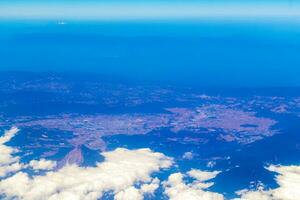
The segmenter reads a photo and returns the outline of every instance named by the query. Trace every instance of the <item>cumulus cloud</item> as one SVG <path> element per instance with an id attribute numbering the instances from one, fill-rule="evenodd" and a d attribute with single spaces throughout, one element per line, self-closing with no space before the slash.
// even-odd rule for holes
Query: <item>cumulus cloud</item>
<path id="1" fill-rule="evenodd" d="M 28 166 L 35 170 L 50 170 L 54 169 L 55 165 L 56 167 L 56 163 L 55 161 L 47 160 L 43 158 L 39 160 L 31 160 Z"/>
<path id="2" fill-rule="evenodd" d="M 6 145 L 4 145 L 8 142 L 18 133 L 19 129 L 15 127 L 14 127 L 9 130 L 5 131 L 4 135 L 0 137 L 0 153 L 1 151 L 0 158 L 0 178 L 5 176 L 9 174 L 10 173 L 15 172 L 21 169 L 23 166 L 19 161 L 19 157 L 14 155 L 17 151 L 17 149 L 11 147 Z"/>
<path id="3" fill-rule="evenodd" d="M 197 181 L 202 182 L 215 178 L 220 172 L 221 171 L 213 171 L 213 172 L 197 170 L 195 169 L 193 169 L 186 173 L 189 175 L 189 176 L 195 178 Z"/>
<path id="4" fill-rule="evenodd" d="M 239 191 L 238 194 L 242 196 L 239 198 L 234 199 L 236 200 L 275 200 L 272 197 L 271 193 L 270 191 L 266 191 L 260 190 L 254 191 L 242 190 L 244 191 Z"/>
<path id="5" fill-rule="evenodd" d="M 239 193 L 242 196 L 236 200 L 299 200 L 300 194 L 300 166 L 280 166 L 270 165 L 270 166 L 266 168 L 270 171 L 275 172 L 278 174 L 275 179 L 279 187 L 275 188 L 276 189 L 265 190 L 262 188 L 257 189 L 259 190 L 254 191 L 244 190 Z"/>
<path id="6" fill-rule="evenodd" d="M 165 193 L 169 198 L 171 200 L 183 200 L 187 199 L 192 200 L 222 200 L 224 199 L 223 195 L 213 192 L 205 190 L 214 184 L 212 183 L 205 182 L 215 177 L 219 172 L 215 171 L 216 172 L 210 172 L 198 170 L 193 169 L 185 174 L 195 179 L 192 183 L 187 183 L 183 180 L 185 175 L 181 173 L 177 173 L 171 174 L 166 182 L 164 182 Z"/>
<path id="7" fill-rule="evenodd" d="M 40 200 L 96 200 L 100 198 L 107 192 L 113 193 L 115 200 L 143 200 L 145 195 L 154 195 L 155 191 L 160 187 L 160 180 L 151 176 L 155 172 L 171 167 L 173 163 L 173 159 L 161 153 L 151 151 L 150 149 L 144 149 L 130 150 L 122 148 L 107 152 L 102 153 L 105 160 L 94 167 L 80 167 L 76 165 L 67 165 L 56 171 L 54 170 L 56 162 L 44 159 L 36 160 L 32 160 L 28 163 L 22 163 L 19 157 L 14 154 L 19 151 L 15 148 L 6 145 L 20 130 L 14 127 L 4 133 L 0 138 L 0 196 L 5 199 Z M 174 173 L 169 176 L 167 180 L 163 182 L 164 192 L 167 197 L 171 200 L 225 200 L 222 194 L 207 190 L 214 184 L 211 180 L 215 178 L 221 171 L 205 171 L 193 169 L 185 173 Z M 277 173 L 275 180 L 279 186 L 273 189 L 264 189 L 262 184 L 255 190 L 242 190 L 236 193 L 240 197 L 233 200 L 299 200 L 300 194 L 300 166 L 279 166 L 271 165 L 265 169 Z M 44 170 L 43 174 L 29 172 L 38 172 Z M 187 182 L 186 178 L 193 179 Z"/>
<path id="8" fill-rule="evenodd" d="M 215 177 L 221 172 L 217 171 L 210 172 L 193 169 L 186 173 L 187 174 L 177 173 L 171 174 L 166 182 L 164 182 L 165 194 L 172 200 L 183 200 L 187 199 L 192 200 L 222 200 L 224 199 L 223 195 L 215 192 L 208 191 L 206 190 L 214 184 L 214 182 L 207 182 Z M 263 185 L 260 184 L 255 190 L 249 190 L 245 189 L 237 192 L 238 197 L 233 200 L 299 200 L 300 194 L 300 166 L 279 166 L 271 165 L 265 169 L 277 173 L 275 180 L 279 186 L 277 188 L 265 190 Z M 185 175 L 186 176 L 196 179 L 192 182 L 188 184 L 184 179 Z"/>
<path id="9" fill-rule="evenodd" d="M 5 179 L 0 182 L 0 192 L 10 198 L 16 197 L 20 199 L 29 200 L 56 199 L 89 199 L 89 200 L 101 198 L 104 192 L 111 191 L 115 191 L 117 199 L 126 199 L 130 195 L 138 200 L 143 193 L 134 188 L 133 185 L 137 182 L 149 182 L 152 180 L 151 173 L 160 171 L 161 169 L 170 167 L 172 163 L 171 159 L 162 154 L 153 152 L 149 149 L 129 150 L 120 148 L 113 151 L 102 153 L 106 160 L 102 163 L 98 163 L 96 167 L 89 167 L 85 168 L 74 165 L 66 166 L 57 171 L 51 171 L 41 176 L 36 176 L 30 177 L 28 173 L 20 172 L 10 177 Z"/>
<path id="10" fill-rule="evenodd" d="M 152 194 L 159 186 L 159 180 L 151 178 L 151 174 L 170 167 L 173 163 L 172 159 L 163 154 L 154 152 L 149 149 L 127 150 L 129 149 L 119 148 L 113 151 L 101 153 L 105 159 L 102 163 L 97 163 L 96 167 L 80 167 L 76 165 L 67 165 L 57 171 L 49 171 L 42 175 L 33 175 L 28 172 L 23 170 L 15 172 L 23 168 L 31 168 L 34 170 L 50 170 L 55 166 L 55 162 L 43 159 L 30 161 L 28 165 L 19 163 L 19 157 L 13 157 L 14 149 L 4 145 L 7 142 L 18 132 L 18 129 L 14 128 L 5 133 L 0 139 L 0 146 L 5 149 L 3 156 L 2 154 L 0 165 L 6 169 L 17 164 L 22 166 L 14 169 L 15 173 L 0 180 L 0 193 L 4 198 L 9 199 L 36 200 L 70 200 L 95 200 L 101 198 L 104 193 L 113 191 L 115 195 L 115 199 L 122 200 L 138 200 L 143 199 L 143 195 L 148 194 Z M 139 189 L 134 186 L 138 183 L 142 183 Z"/>
<path id="11" fill-rule="evenodd" d="M 115 200 L 142 200 L 143 198 L 143 196 L 137 188 L 133 187 L 130 187 L 120 192 L 115 195 Z"/>
<path id="12" fill-rule="evenodd" d="M 156 189 L 159 187 L 160 181 L 158 178 L 154 178 L 151 183 L 147 184 L 143 184 L 140 189 L 143 194 L 146 194 L 153 195 Z"/>
<path id="13" fill-rule="evenodd" d="M 141 185 L 141 186 L 139 189 L 135 187 L 132 186 L 123 190 L 119 192 L 114 196 L 115 200 L 140 200 L 144 199 L 144 194 L 153 195 L 155 191 L 159 186 L 160 181 L 156 178 L 154 178 L 151 183 L 146 183 Z"/>

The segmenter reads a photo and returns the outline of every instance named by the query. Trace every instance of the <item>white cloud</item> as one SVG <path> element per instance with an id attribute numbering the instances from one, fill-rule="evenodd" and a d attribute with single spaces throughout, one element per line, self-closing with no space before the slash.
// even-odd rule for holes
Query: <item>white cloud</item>
<path id="1" fill-rule="evenodd" d="M 216 164 L 216 162 L 214 161 L 209 161 L 206 166 L 209 168 L 213 168 Z"/>
<path id="2" fill-rule="evenodd" d="M 159 185 L 160 182 L 158 178 L 154 178 L 151 182 L 152 183 L 148 183 L 142 184 L 140 188 L 139 189 L 135 187 L 132 186 L 121 191 L 116 194 L 114 198 L 116 199 L 114 200 L 140 200 L 144 199 L 144 194 L 153 195 L 155 191 L 159 186 Z"/>
<path id="3" fill-rule="evenodd" d="M 11 173 L 21 170 L 23 167 L 23 165 L 17 162 L 15 163 L 14 163 L 7 165 L 0 166 L 0 177 L 4 177 Z"/>
<path id="4" fill-rule="evenodd" d="M 268 170 L 278 173 L 279 175 L 276 176 L 276 180 L 280 187 L 272 191 L 274 197 L 279 199 L 290 200 L 299 200 L 300 196 L 300 166 L 277 166 L 271 165 L 273 166 L 268 167 Z"/>
<path id="5" fill-rule="evenodd" d="M 143 196 L 137 188 L 133 187 L 130 187 L 120 192 L 115 195 L 115 200 L 142 200 L 143 198 Z"/>
<path id="6" fill-rule="evenodd" d="M 35 170 L 49 170 L 53 169 L 56 165 L 56 162 L 55 161 L 47 160 L 43 158 L 39 160 L 32 160 L 30 161 L 29 166 L 30 167 Z"/>
<path id="7" fill-rule="evenodd" d="M 143 184 L 140 189 L 143 194 L 148 194 L 153 195 L 156 189 L 159 187 L 160 181 L 158 178 L 154 178 L 151 183 L 147 184 Z"/>
<path id="8" fill-rule="evenodd" d="M 19 157 L 14 155 L 17 151 L 17 149 L 5 145 L 5 143 L 9 142 L 11 139 L 12 138 L 18 133 L 19 129 L 15 127 L 14 127 L 9 130 L 5 131 L 4 135 L 0 137 L 0 178 L 3 177 L 4 177 L 10 173 L 15 172 L 21 169 L 24 166 L 20 163 L 19 162 Z"/>
<path id="9" fill-rule="evenodd" d="M 274 200 L 271 195 L 271 192 L 269 191 L 265 191 L 261 190 L 253 191 L 244 190 L 244 191 L 239 192 L 239 195 L 241 195 L 241 198 L 237 198 L 234 200 Z"/>
<path id="10" fill-rule="evenodd" d="M 193 159 L 194 156 L 192 152 L 185 152 L 182 157 L 184 159 L 190 160 Z"/>
<path id="11" fill-rule="evenodd" d="M 187 173 L 189 176 L 194 178 L 201 182 L 202 182 L 215 178 L 220 172 L 221 171 L 216 171 L 210 172 L 208 171 L 204 171 L 193 169 L 191 170 Z"/>
<path id="12" fill-rule="evenodd" d="M 135 183 L 140 182 L 148 183 L 152 180 L 151 175 L 153 172 L 157 172 L 172 165 L 172 159 L 160 153 L 153 152 L 149 149 L 128 150 L 128 149 L 119 148 L 113 151 L 101 153 L 105 158 L 105 162 L 98 163 L 96 167 L 80 167 L 73 165 L 68 165 L 57 171 L 52 171 L 48 172 L 44 175 L 30 177 L 26 172 L 19 172 L 10 177 L 3 179 L 0 183 L 0 193 L 4 194 L 8 199 L 16 197 L 18 199 L 29 200 L 58 199 L 62 200 L 66 199 L 91 200 L 100 198 L 106 191 L 113 191 L 117 194 L 116 198 L 121 199 L 127 198 L 129 194 L 132 194 L 132 198 L 139 198 L 143 193 L 134 188 L 132 188 Z"/>
<path id="13" fill-rule="evenodd" d="M 222 200 L 224 199 L 223 195 L 214 192 L 206 191 L 205 189 L 213 185 L 213 183 L 207 183 L 206 181 L 211 179 L 215 177 L 219 172 L 210 172 L 197 170 L 193 169 L 187 173 L 189 176 L 195 178 L 196 180 L 191 183 L 187 183 L 183 180 L 184 176 L 182 173 L 177 173 L 171 174 L 166 182 L 164 182 L 165 192 L 165 193 L 169 198 L 171 200 L 187 200 L 185 199 L 194 200 Z"/>
<path id="14" fill-rule="evenodd" d="M 267 170 L 278 173 L 276 177 L 276 181 L 279 186 L 278 188 L 267 190 L 263 190 L 261 187 L 257 190 L 253 191 L 245 190 L 241 192 L 240 193 L 241 197 L 236 200 L 299 200 L 300 194 L 300 166 L 278 166 L 272 165 L 266 168 L 269 169 Z"/>
<path id="15" fill-rule="evenodd" d="M 154 195 L 154 193 L 160 185 L 160 180 L 156 178 L 151 177 L 151 174 L 170 167 L 173 163 L 172 158 L 168 157 L 161 153 L 154 152 L 149 149 L 143 149 L 131 150 L 120 148 L 113 151 L 102 153 L 105 160 L 94 167 L 81 167 L 74 165 L 67 165 L 57 171 L 52 171 L 57 162 L 44 159 L 36 160 L 31 160 L 29 164 L 21 163 L 19 157 L 15 155 L 17 149 L 10 147 L 5 144 L 20 131 L 14 127 L 4 133 L 0 138 L 0 194 L 4 199 L 41 200 L 95 200 L 101 198 L 104 193 L 109 192 L 113 192 L 116 200 L 143 200 L 145 195 Z M 215 183 L 209 181 L 218 175 L 221 171 L 204 171 L 193 169 L 184 174 L 180 173 L 175 173 L 170 175 L 167 181 L 163 182 L 164 192 L 171 200 L 224 200 L 224 195 L 207 190 Z M 255 190 L 243 190 L 236 193 L 241 197 L 234 200 L 299 200 L 300 192 L 300 166 L 276 166 L 272 165 L 266 168 L 270 171 L 277 173 L 276 181 L 280 187 L 273 189 L 265 190 L 262 184 Z M 28 171 L 49 170 L 44 175 L 30 175 Z M 186 176 L 194 180 L 190 182 L 183 180 Z"/>
<path id="16" fill-rule="evenodd" d="M 1 145 L 5 144 L 5 143 L 10 141 L 12 137 L 13 138 L 19 131 L 20 130 L 16 127 L 13 127 L 9 130 L 5 131 L 4 135 L 0 137 L 0 143 Z"/>
<path id="17" fill-rule="evenodd" d="M 225 198 L 221 194 L 208 191 L 206 189 L 213 185 L 213 183 L 208 181 L 216 177 L 220 172 L 216 171 L 211 172 L 192 169 L 186 175 L 197 180 L 190 183 L 185 183 L 184 178 L 185 174 L 180 173 L 171 174 L 166 182 L 164 182 L 165 194 L 172 200 L 183 200 L 187 199 L 192 200 L 221 200 Z M 274 189 L 265 190 L 262 184 L 259 185 L 256 190 L 243 190 L 236 192 L 240 197 L 233 200 L 299 200 L 300 194 L 300 166 L 278 166 L 272 165 L 266 168 L 270 171 L 278 173 L 276 177 L 276 182 L 280 186 Z"/>
<path id="18" fill-rule="evenodd" d="M 13 127 L 9 130 L 5 131 L 3 136 L 0 137 L 0 153 L 1 151 L 0 158 L 0 178 L 3 177 L 7 176 L 11 173 L 16 172 L 22 169 L 29 167 L 33 168 L 35 170 L 48 170 L 53 169 L 54 165 L 55 167 L 55 162 L 53 161 L 42 159 L 38 161 L 39 160 L 33 160 L 27 165 L 23 163 L 20 162 L 20 157 L 15 155 L 18 151 L 18 149 L 8 146 L 5 144 L 8 142 L 19 132 L 19 128 Z"/>

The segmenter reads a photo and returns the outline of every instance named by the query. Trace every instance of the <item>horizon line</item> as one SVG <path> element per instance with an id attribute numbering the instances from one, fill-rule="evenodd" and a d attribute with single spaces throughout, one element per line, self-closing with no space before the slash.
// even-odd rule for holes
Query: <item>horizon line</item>
<path id="1" fill-rule="evenodd" d="M 161 4 L 155 3 L 141 3 L 137 4 L 119 3 L 102 3 L 84 4 L 82 3 L 66 4 L 61 3 L 33 4 L 20 3 L 16 4 L 4 4 L 0 8 L 0 19 L 20 19 L 63 20 L 181 20 L 214 19 L 219 19 L 223 20 L 228 19 L 238 20 L 249 19 L 284 19 L 300 21 L 300 5 L 280 4 L 253 4 L 247 3 L 231 4 L 233 3 L 223 4 L 187 3 L 165 3 Z"/>

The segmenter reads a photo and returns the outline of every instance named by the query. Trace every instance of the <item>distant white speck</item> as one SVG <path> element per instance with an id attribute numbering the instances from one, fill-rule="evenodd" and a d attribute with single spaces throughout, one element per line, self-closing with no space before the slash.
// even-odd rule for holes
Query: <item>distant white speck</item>
<path id="1" fill-rule="evenodd" d="M 184 159 L 188 159 L 189 160 L 193 159 L 194 156 L 192 152 L 185 152 L 182 157 Z"/>
<path id="2" fill-rule="evenodd" d="M 63 21 L 60 21 L 56 24 L 61 25 L 65 25 L 67 23 Z"/>
<path id="3" fill-rule="evenodd" d="M 211 168 L 215 166 L 216 164 L 216 162 L 214 161 L 210 161 L 207 163 L 207 167 Z"/>

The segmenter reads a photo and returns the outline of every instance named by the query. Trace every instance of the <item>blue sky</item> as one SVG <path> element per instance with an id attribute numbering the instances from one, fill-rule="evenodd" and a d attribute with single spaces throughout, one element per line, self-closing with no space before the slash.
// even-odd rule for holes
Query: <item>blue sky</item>
<path id="1" fill-rule="evenodd" d="M 300 20 L 300 5 L 299 1 L 261 0 L 262 1 L 254 0 L 251 1 L 247 0 L 242 1 L 232 0 L 223 1 L 219 0 L 204 0 L 200 1 L 192 0 L 159 0 L 138 1 L 136 0 L 114 0 L 110 1 L 106 0 L 99 1 L 93 0 L 81 1 L 83 0 L 69 0 L 55 1 L 46 0 L 42 1 L 32 0 L 25 1 L 17 0 L 4 0 L 0 2 L 0 19 L 66 19 L 109 20 L 144 19 L 191 19 L 214 18 L 243 18 L 264 18 L 268 19 L 277 18 L 292 20 Z"/>

